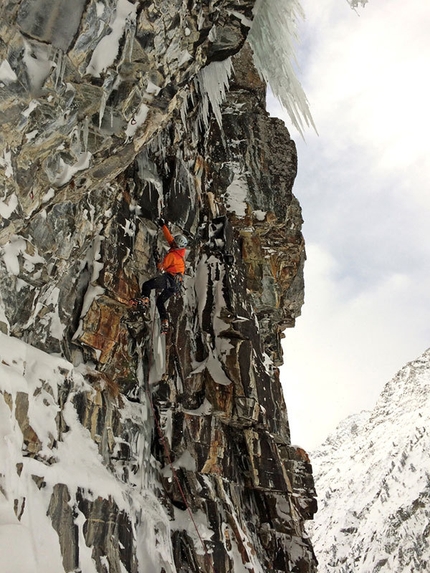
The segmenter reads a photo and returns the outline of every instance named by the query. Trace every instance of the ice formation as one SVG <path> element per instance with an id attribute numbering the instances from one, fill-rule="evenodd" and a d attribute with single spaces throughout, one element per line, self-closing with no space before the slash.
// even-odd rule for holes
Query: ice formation
<path id="1" fill-rule="evenodd" d="M 304 18 L 304 13 L 300 4 L 299 0 L 258 0 L 254 9 L 255 15 L 251 30 L 248 38 L 254 52 L 254 59 L 257 68 L 265 80 L 270 86 L 274 94 L 282 103 L 298 131 L 303 134 L 305 126 L 311 126 L 316 130 L 311 114 L 308 101 L 294 68 L 297 64 L 295 60 L 295 44 L 298 40 L 297 31 L 297 18 Z"/>

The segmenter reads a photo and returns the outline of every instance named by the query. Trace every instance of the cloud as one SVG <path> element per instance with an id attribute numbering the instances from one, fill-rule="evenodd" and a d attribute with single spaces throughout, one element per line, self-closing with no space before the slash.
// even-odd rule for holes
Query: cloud
<path id="1" fill-rule="evenodd" d="M 284 346 L 285 365 L 281 370 L 293 439 L 306 448 L 313 448 L 323 441 L 342 419 L 348 415 L 373 407 L 383 386 L 408 361 L 413 359 L 427 348 L 426 340 L 430 340 L 430 326 L 425 314 L 419 306 L 411 307 L 410 300 L 416 299 L 430 306 L 430 279 L 416 285 L 408 275 L 394 273 L 385 277 L 378 285 L 363 289 L 353 297 L 345 297 L 345 283 L 338 279 L 339 266 L 336 260 L 320 246 L 311 244 L 307 246 L 308 262 L 305 273 L 306 299 L 302 317 L 298 319 L 295 329 L 286 331 Z"/>
<path id="2" fill-rule="evenodd" d="M 307 132 L 304 140 L 291 129 L 298 148 L 300 170 L 293 190 L 302 204 L 307 252 L 305 306 L 294 331 L 287 331 L 283 375 L 294 440 L 301 441 L 304 447 L 313 447 L 346 416 L 363 408 L 371 408 L 383 386 L 406 361 L 414 359 L 430 345 L 430 194 L 427 189 L 430 178 L 430 84 L 427 78 L 430 44 L 426 22 L 430 21 L 430 4 L 415 0 L 409 2 L 372 0 L 358 15 L 343 0 L 302 1 L 307 17 L 300 34 L 304 41 L 298 52 L 301 79 L 319 134 Z M 269 110 L 290 125 L 287 116 L 269 96 Z"/>
<path id="3" fill-rule="evenodd" d="M 406 3 L 401 0 L 386 2 L 371 1 L 359 17 L 339 0 L 325 0 L 316 7 L 307 0 L 303 3 L 308 16 L 307 20 L 309 49 L 307 59 L 309 65 L 304 71 L 303 82 L 318 129 L 322 133 L 336 132 L 337 147 L 341 149 L 351 138 L 378 155 L 379 168 L 400 170 L 428 156 L 429 147 L 428 138 L 430 86 L 426 72 L 430 58 L 430 45 L 426 24 L 430 17 L 430 4 L 414 0 Z M 326 22 L 321 28 L 322 14 L 326 15 Z"/>

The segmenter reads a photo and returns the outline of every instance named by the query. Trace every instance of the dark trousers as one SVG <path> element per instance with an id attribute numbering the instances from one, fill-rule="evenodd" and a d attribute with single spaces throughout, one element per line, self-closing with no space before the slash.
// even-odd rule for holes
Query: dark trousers
<path id="1" fill-rule="evenodd" d="M 168 319 L 168 315 L 165 306 L 166 301 L 177 292 L 177 289 L 174 276 L 168 273 L 163 273 L 143 283 L 141 293 L 143 297 L 149 297 L 152 289 L 162 290 L 156 300 L 156 304 L 161 320 Z"/>

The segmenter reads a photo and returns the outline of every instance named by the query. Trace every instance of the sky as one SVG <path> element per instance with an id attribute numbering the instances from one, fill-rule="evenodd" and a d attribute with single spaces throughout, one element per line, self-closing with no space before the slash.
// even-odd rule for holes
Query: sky
<path id="1" fill-rule="evenodd" d="M 310 451 L 322 443 L 344 417 L 373 408 L 385 384 L 408 362 L 416 358 L 430 346 L 430 82 L 428 77 L 430 61 L 430 3 L 419 0 L 372 0 L 363 8 L 353 11 L 345 0 L 301 0 L 307 18 L 299 25 L 300 44 L 297 48 L 298 76 L 306 94 L 318 133 L 309 127 L 303 137 L 293 128 L 287 114 L 272 96 L 267 100 L 270 113 L 284 119 L 298 148 L 300 168 L 293 191 L 302 205 L 307 256 L 305 271 L 305 304 L 294 328 L 286 331 L 281 379 L 284 387 L 293 442 Z"/>

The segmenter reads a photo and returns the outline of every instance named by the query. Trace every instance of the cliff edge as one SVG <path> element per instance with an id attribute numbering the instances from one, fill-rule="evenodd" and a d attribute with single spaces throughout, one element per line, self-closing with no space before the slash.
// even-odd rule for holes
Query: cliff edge
<path id="1" fill-rule="evenodd" d="M 253 0 L 187 3 L 177 0 L 166 2 L 91 1 L 9 0 L 0 7 L 1 150 L 0 165 L 3 181 L 0 236 L 0 410 L 0 543 L 7 549 L 11 566 L 23 572 L 98 572 L 314 572 L 317 564 L 303 526 L 317 509 L 311 467 L 306 453 L 291 445 L 286 408 L 279 378 L 282 330 L 293 325 L 303 302 L 303 268 L 305 256 L 300 205 L 291 191 L 298 166 L 295 145 L 282 121 L 269 117 L 265 109 L 265 85 L 256 70 L 246 37 L 253 20 Z M 131 311 L 127 301 L 139 294 L 141 283 L 157 273 L 153 252 L 166 246 L 155 222 L 161 216 L 188 239 L 187 268 L 181 293 L 168 302 L 171 330 L 163 336 L 153 299 L 148 321 Z"/>

